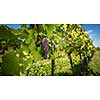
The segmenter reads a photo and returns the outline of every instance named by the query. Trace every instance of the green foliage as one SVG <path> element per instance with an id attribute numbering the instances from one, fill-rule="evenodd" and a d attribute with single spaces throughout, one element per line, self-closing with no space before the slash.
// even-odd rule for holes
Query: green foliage
<path id="1" fill-rule="evenodd" d="M 100 75 L 100 51 L 96 51 L 93 57 L 89 63 L 89 66 L 92 71 L 92 73 L 90 74 L 95 75 Z"/>
<path id="2" fill-rule="evenodd" d="M 3 61 L 1 67 L 2 67 L 2 71 L 4 75 L 19 75 L 20 68 L 19 67 L 19 61 L 17 57 L 16 56 L 15 52 L 14 51 L 10 51 L 3 56 Z"/>
<path id="3" fill-rule="evenodd" d="M 77 24 L 31 24 L 28 28 L 26 24 L 22 24 L 20 29 L 15 30 L 17 29 L 10 28 L 6 26 L 0 26 L 0 60 L 2 73 L 5 75 L 47 75 L 51 75 L 52 71 L 52 67 L 54 67 L 54 75 L 73 75 L 73 72 L 72 63 L 75 70 L 75 66 L 78 65 L 78 68 L 83 67 L 79 65 L 81 65 L 86 55 L 87 56 L 90 58 L 91 58 L 94 52 L 94 50 L 93 45 L 91 40 L 81 25 Z M 41 44 L 44 35 L 46 35 L 47 41 L 48 39 L 48 44 L 50 48 L 48 55 L 48 59 L 44 60 L 43 55 L 43 48 Z M 55 62 L 52 66 L 52 60 L 56 61 Z M 68 57 L 68 55 L 69 54 L 72 56 Z"/>
<path id="4" fill-rule="evenodd" d="M 51 61 L 49 60 L 42 60 L 44 61 L 39 61 L 35 63 L 33 63 L 31 67 L 30 67 L 26 70 L 24 75 L 27 75 L 27 71 L 29 71 L 28 75 L 31 76 L 51 76 Z M 68 58 L 67 57 L 65 58 L 60 58 L 56 59 L 54 71 L 54 75 L 72 75 L 71 66 L 70 66 Z"/>

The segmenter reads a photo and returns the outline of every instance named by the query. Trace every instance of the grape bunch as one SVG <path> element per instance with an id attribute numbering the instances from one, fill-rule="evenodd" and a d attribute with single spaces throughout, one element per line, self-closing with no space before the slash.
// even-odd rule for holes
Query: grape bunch
<path id="1" fill-rule="evenodd" d="M 47 59 L 47 55 L 49 50 L 49 46 L 48 41 L 45 35 L 43 39 L 42 38 L 42 43 L 43 53 L 44 59 Z"/>

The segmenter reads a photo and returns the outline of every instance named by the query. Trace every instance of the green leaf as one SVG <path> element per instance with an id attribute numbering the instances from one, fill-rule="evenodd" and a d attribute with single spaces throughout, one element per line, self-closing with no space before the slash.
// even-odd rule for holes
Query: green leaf
<path id="1" fill-rule="evenodd" d="M 4 75 L 19 75 L 20 70 L 19 65 L 19 61 L 17 57 L 16 56 L 15 52 L 14 51 L 10 51 L 10 52 L 4 55 L 2 65 L 1 64 L 2 68 L 2 71 Z"/>

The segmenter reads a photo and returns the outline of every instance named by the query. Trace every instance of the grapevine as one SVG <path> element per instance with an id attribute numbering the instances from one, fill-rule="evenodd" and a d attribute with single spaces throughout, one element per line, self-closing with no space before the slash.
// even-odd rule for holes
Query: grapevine
<path id="1" fill-rule="evenodd" d="M 1 75 L 15 75 L 26 76 L 43 75 L 48 76 L 53 75 L 51 76 L 58 75 L 88 75 L 90 70 L 88 65 L 90 60 L 93 56 L 95 49 L 89 36 L 84 29 L 81 24 L 29 24 L 27 25 L 23 23 L 19 29 L 15 29 L 11 28 L 6 25 L 1 25 L 0 28 L 0 71 Z"/>

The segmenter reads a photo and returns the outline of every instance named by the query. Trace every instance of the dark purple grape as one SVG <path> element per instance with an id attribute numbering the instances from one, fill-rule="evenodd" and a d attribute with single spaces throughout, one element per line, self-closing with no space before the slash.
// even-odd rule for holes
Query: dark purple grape
<path id="1" fill-rule="evenodd" d="M 49 49 L 48 41 L 46 37 L 44 37 L 42 41 L 43 54 L 45 60 L 46 58 L 47 60 L 47 55 L 50 48 Z"/>

